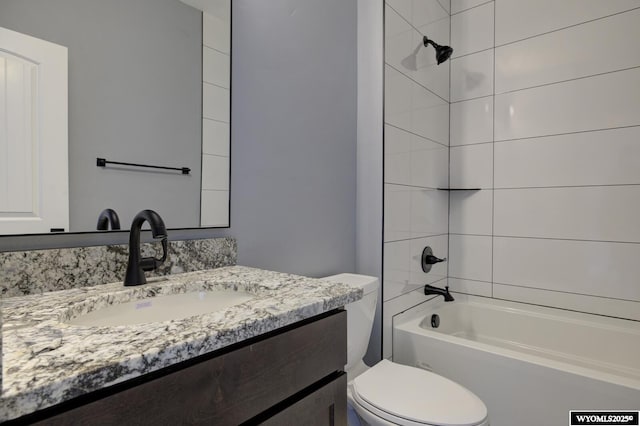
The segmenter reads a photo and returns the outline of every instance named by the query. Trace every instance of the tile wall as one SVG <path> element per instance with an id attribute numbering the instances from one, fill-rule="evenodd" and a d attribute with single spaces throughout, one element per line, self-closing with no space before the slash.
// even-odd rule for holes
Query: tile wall
<path id="1" fill-rule="evenodd" d="M 447 269 L 446 263 L 437 264 L 428 275 L 420 268 L 420 256 L 424 246 L 431 246 L 438 257 L 446 257 L 448 250 L 448 193 L 437 188 L 448 188 L 449 141 L 449 61 L 437 66 L 433 47 L 423 47 L 422 38 L 426 35 L 438 43 L 448 45 L 450 33 L 450 4 L 448 0 L 387 0 L 385 4 L 384 123 L 384 201 L 383 306 L 383 358 L 391 357 L 391 322 L 394 315 L 424 301 L 422 286 L 426 283 L 442 286 L 446 285 Z"/>
<path id="2" fill-rule="evenodd" d="M 202 172 L 201 226 L 229 226 L 229 221 L 230 115 L 230 89 L 231 29 L 230 0 L 218 0 L 215 10 L 203 13 L 203 79 Z"/>
<path id="3" fill-rule="evenodd" d="M 455 50 L 451 63 L 450 186 L 482 188 L 478 191 L 451 192 L 449 220 L 449 284 L 454 291 L 640 320 L 640 115 L 640 7 L 638 0 L 601 1 L 597 0 L 500 0 L 490 1 L 452 0 L 451 43 Z"/>

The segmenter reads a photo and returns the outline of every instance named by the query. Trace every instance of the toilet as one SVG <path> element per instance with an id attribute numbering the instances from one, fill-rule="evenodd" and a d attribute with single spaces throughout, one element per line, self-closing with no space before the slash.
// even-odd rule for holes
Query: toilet
<path id="1" fill-rule="evenodd" d="M 349 407 L 348 426 L 389 426 L 393 425 L 414 426 L 489 426 L 487 407 L 476 395 L 460 385 L 446 378 L 419 368 L 397 364 L 384 359 L 372 367 L 368 367 L 362 359 L 367 349 L 376 309 L 379 281 L 376 277 L 353 274 L 338 274 L 323 279 L 330 281 L 339 282 L 363 289 L 363 299 L 346 306 L 347 313 L 348 359 L 345 368 L 348 378 L 347 394 Z"/>

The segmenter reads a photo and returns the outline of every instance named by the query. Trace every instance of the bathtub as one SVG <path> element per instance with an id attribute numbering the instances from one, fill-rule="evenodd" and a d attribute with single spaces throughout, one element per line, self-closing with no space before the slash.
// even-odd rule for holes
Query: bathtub
<path id="1" fill-rule="evenodd" d="M 552 426 L 569 424 L 569 410 L 640 410 L 640 322 L 598 316 L 474 296 L 456 295 L 454 302 L 446 303 L 439 296 L 393 318 L 393 361 L 427 369 L 456 381 L 478 395 L 487 404 L 491 426 Z M 433 328 L 431 319 L 435 313 L 439 318 L 439 327 Z"/>

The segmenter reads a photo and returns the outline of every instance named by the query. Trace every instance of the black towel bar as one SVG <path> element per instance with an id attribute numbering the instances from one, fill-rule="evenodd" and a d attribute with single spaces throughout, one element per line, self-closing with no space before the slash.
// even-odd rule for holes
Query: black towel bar
<path id="1" fill-rule="evenodd" d="M 184 175 L 190 174 L 191 169 L 187 167 L 170 167 L 149 165 L 121 162 L 113 161 L 109 161 L 103 158 L 97 158 L 97 167 L 106 167 L 107 164 L 112 164 L 129 166 L 159 169 L 180 171 Z"/>

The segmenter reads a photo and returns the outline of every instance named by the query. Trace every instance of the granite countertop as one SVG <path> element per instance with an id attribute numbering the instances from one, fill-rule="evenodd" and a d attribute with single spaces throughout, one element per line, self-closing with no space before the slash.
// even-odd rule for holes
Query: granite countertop
<path id="1" fill-rule="evenodd" d="M 138 287 L 123 287 L 122 282 L 7 299 L 3 300 L 3 357 L 2 396 L 0 400 L 0 422 L 19 417 L 73 398 L 198 356 L 348 304 L 362 298 L 362 290 L 339 283 L 239 266 L 173 275 Z M 253 300 L 220 311 L 179 320 L 114 327 L 94 327 L 70 325 L 64 322 L 81 314 L 114 304 L 153 296 L 215 289 L 229 289 L 245 291 L 257 295 Z"/>

